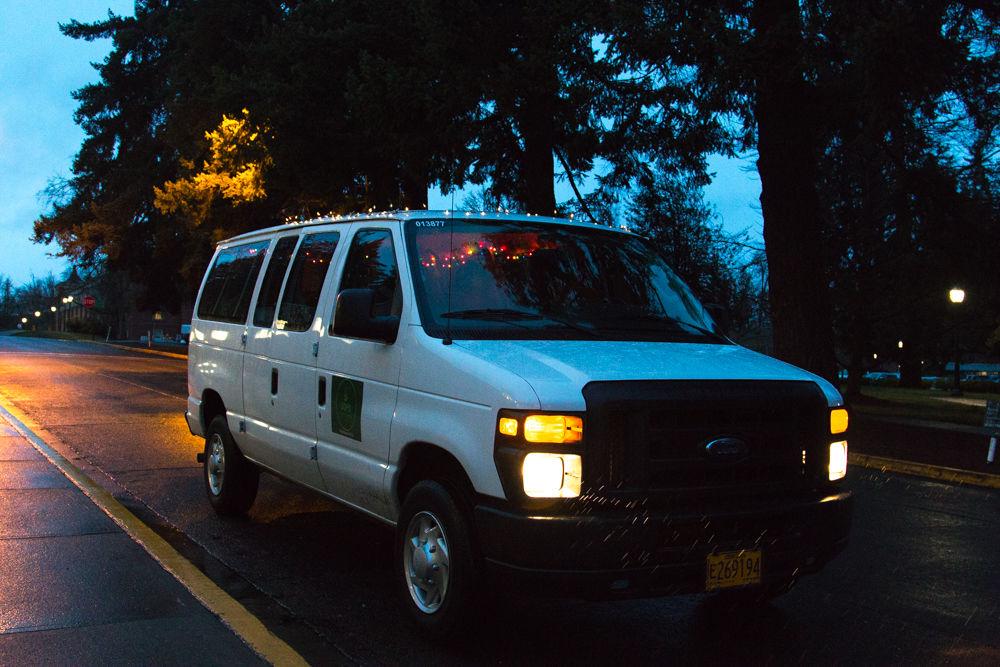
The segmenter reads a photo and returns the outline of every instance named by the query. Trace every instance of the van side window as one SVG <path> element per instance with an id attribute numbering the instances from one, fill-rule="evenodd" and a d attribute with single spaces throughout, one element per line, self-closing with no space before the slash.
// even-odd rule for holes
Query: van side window
<path id="1" fill-rule="evenodd" d="M 199 302 L 197 316 L 201 319 L 233 323 L 245 323 L 255 283 L 270 241 L 262 241 L 224 249 L 219 252 L 206 280 Z"/>
<path id="2" fill-rule="evenodd" d="M 289 273 L 275 326 L 279 329 L 287 331 L 306 331 L 312 324 L 325 277 L 340 236 L 339 231 L 306 235 L 301 243 Z"/>
<path id="3" fill-rule="evenodd" d="M 391 230 L 360 230 L 354 236 L 346 262 L 339 290 L 366 288 L 374 290 L 373 316 L 400 315 L 402 308 L 402 296 L 398 278 L 398 270 Z"/>
<path id="4" fill-rule="evenodd" d="M 273 322 L 276 307 L 282 283 L 295 246 L 298 240 L 298 236 L 287 236 L 278 240 L 273 251 L 265 273 L 254 311 L 253 324 L 258 327 L 270 327 Z"/>

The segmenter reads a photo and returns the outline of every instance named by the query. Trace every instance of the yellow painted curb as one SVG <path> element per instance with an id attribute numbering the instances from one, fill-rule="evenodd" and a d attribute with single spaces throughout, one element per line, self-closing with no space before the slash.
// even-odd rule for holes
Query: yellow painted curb
<path id="1" fill-rule="evenodd" d="M 188 359 L 187 355 L 159 350 L 116 344 L 98 341 L 84 341 L 106 346 L 122 350 L 129 351 L 140 352 L 146 354 L 184 360 Z"/>
<path id="2" fill-rule="evenodd" d="M 944 481 L 978 486 L 996 489 L 1000 489 L 1000 475 L 989 474 L 910 461 L 853 453 L 849 453 L 849 464 L 868 468 L 919 476 Z"/>
<path id="3" fill-rule="evenodd" d="M 94 481 L 39 436 L 34 430 L 43 430 L 22 412 L 0 396 L 0 414 L 23 436 L 165 569 L 262 658 L 273 665 L 305 665 L 309 664 L 296 651 L 268 630 L 260 620 L 218 586 L 195 566 L 176 551 L 173 547 L 114 498 L 114 496 Z"/>

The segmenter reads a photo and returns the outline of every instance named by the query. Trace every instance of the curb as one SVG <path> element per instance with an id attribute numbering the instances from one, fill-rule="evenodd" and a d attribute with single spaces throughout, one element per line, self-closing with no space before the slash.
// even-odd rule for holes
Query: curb
<path id="1" fill-rule="evenodd" d="M 849 464 L 866 468 L 918 476 L 941 481 L 963 484 L 995 489 L 1000 489 L 1000 475 L 985 473 L 897 459 L 853 453 L 849 453 Z"/>
<path id="2" fill-rule="evenodd" d="M 296 651 L 273 633 L 238 601 L 223 590 L 191 562 L 182 556 L 165 540 L 124 506 L 109 492 L 57 451 L 32 428 L 35 424 L 15 407 L 0 397 L 0 418 L 7 422 L 96 505 L 200 602 L 209 612 L 217 617 L 252 650 L 265 661 L 273 665 L 305 665 L 309 664 Z"/>
<path id="3" fill-rule="evenodd" d="M 187 355 L 146 348 L 115 344 L 107 342 L 93 341 L 88 341 L 96 344 L 106 346 L 122 350 L 129 351 L 140 352 L 146 354 L 184 360 L 188 359 Z"/>

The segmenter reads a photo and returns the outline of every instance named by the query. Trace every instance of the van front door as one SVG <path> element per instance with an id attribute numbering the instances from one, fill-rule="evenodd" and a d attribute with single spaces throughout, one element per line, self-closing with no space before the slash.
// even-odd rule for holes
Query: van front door
<path id="1" fill-rule="evenodd" d="M 390 427 L 397 397 L 400 366 L 399 345 L 335 336 L 329 324 L 320 340 L 318 362 L 318 379 L 326 385 L 328 409 L 319 413 L 317 423 L 318 463 L 328 492 L 345 502 L 383 516 L 388 513 L 388 504 L 382 487 L 388 458 Z M 368 288 L 375 292 L 373 315 L 401 315 L 400 329 L 407 327 L 396 249 L 403 247 L 398 235 L 398 225 L 391 223 L 373 223 L 358 227 L 352 236 L 337 290 L 338 294 L 345 289 Z M 331 299 L 329 306 L 331 326 L 335 299 Z"/>

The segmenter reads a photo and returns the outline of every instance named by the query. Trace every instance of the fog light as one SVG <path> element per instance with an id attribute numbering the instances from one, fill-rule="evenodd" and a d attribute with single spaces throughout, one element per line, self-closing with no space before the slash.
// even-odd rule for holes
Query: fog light
<path id="1" fill-rule="evenodd" d="M 526 495 L 533 498 L 565 498 L 576 497 L 580 495 L 582 472 L 582 458 L 578 455 L 543 453 L 534 452 L 526 454 L 522 468 L 523 489 Z"/>
<path id="2" fill-rule="evenodd" d="M 848 428 L 848 410 L 841 408 L 835 409 L 830 412 L 830 434 L 838 434 L 846 432 Z"/>
<path id="3" fill-rule="evenodd" d="M 570 443 L 579 442 L 582 438 L 583 425 L 581 417 L 554 415 L 531 415 L 525 418 L 524 427 L 524 437 L 526 441 L 536 443 Z"/>
<path id="4" fill-rule="evenodd" d="M 829 451 L 829 458 L 828 475 L 830 481 L 834 481 L 844 478 L 846 475 L 848 454 L 848 446 L 847 441 L 838 441 L 830 444 Z"/>

